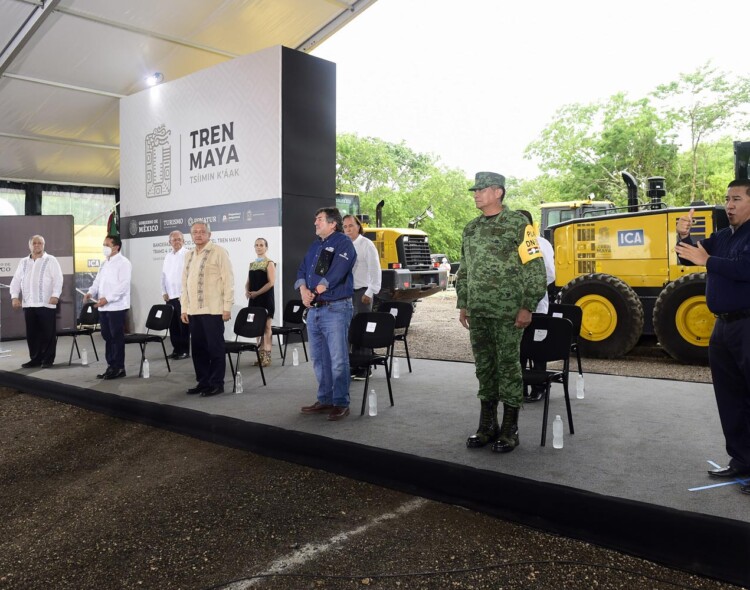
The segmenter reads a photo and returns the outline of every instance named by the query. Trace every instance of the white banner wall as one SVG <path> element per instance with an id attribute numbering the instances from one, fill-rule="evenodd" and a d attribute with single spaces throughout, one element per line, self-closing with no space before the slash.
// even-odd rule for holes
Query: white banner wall
<path id="1" fill-rule="evenodd" d="M 186 247 L 192 247 L 188 233 L 190 224 L 197 219 L 209 220 L 214 241 L 229 251 L 235 274 L 235 317 L 238 309 L 245 306 L 244 288 L 249 262 L 256 257 L 252 246 L 256 238 L 265 237 L 269 244 L 269 257 L 277 262 L 279 278 L 282 272 L 281 209 L 282 136 L 281 77 L 282 47 L 273 47 L 155 87 L 123 99 L 120 108 L 121 138 L 121 234 L 124 241 L 124 254 L 133 262 L 132 311 L 135 331 L 142 330 L 149 307 L 161 301 L 160 275 L 164 256 L 168 249 L 168 234 L 176 228 L 186 234 Z M 282 284 L 276 280 L 276 324 L 281 320 Z M 231 321 L 227 327 L 227 337 L 232 333 Z"/>

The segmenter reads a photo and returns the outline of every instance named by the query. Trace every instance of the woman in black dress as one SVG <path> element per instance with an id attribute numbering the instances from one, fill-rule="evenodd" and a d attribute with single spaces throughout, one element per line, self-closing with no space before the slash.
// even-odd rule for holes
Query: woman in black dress
<path id="1" fill-rule="evenodd" d="M 275 265 L 273 261 L 267 258 L 268 242 L 263 238 L 258 238 L 255 242 L 256 259 L 250 263 L 247 281 L 245 287 L 246 295 L 249 301 L 248 305 L 266 308 L 268 315 L 265 333 L 261 340 L 262 346 L 260 353 L 262 367 L 271 366 L 272 332 L 271 327 L 275 309 L 274 291 L 275 275 Z"/>

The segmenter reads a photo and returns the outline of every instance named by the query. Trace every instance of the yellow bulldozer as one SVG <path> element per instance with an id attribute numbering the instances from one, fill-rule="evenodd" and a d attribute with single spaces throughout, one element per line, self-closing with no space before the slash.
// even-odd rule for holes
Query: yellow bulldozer
<path id="1" fill-rule="evenodd" d="M 336 198 L 337 206 L 343 215 L 350 214 L 355 215 L 361 220 L 364 230 L 364 236 L 373 242 L 379 254 L 381 266 L 381 290 L 376 299 L 384 301 L 394 300 L 412 302 L 444 290 L 447 286 L 448 273 L 440 270 L 436 264 L 432 261 L 428 234 L 416 227 L 423 216 L 416 217 L 408 228 L 394 228 L 382 227 L 382 209 L 385 201 L 380 201 L 376 209 L 376 220 L 373 228 L 369 215 L 361 215 L 358 195 L 351 193 L 337 193 Z M 430 217 L 431 210 L 424 212 Z"/>
<path id="2" fill-rule="evenodd" d="M 669 208 L 662 200 L 666 193 L 664 177 L 648 178 L 648 201 L 639 201 L 637 181 L 626 171 L 622 177 L 628 189 L 628 205 L 624 207 L 606 207 L 606 211 L 596 210 L 550 226 L 544 233 L 553 244 L 555 255 L 557 300 L 563 303 L 576 304 L 584 311 L 579 343 L 582 354 L 594 358 L 619 358 L 631 351 L 642 335 L 656 335 L 660 346 L 672 357 L 685 364 L 707 364 L 708 345 L 715 318 L 707 307 L 705 297 L 706 267 L 681 265 L 674 250 L 677 241 L 676 220 L 693 208 L 695 212 L 691 236 L 694 243 L 729 225 L 724 207 L 697 202 L 687 207 Z M 748 161 L 750 142 L 735 142 L 735 174 L 737 178 L 748 178 Z"/>

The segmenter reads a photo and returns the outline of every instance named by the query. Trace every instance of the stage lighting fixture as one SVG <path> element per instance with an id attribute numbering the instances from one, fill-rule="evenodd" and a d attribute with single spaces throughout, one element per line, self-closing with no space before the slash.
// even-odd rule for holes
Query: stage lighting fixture
<path id="1" fill-rule="evenodd" d="M 156 72 L 146 78 L 146 84 L 149 86 L 154 86 L 161 83 L 164 78 L 162 73 Z"/>

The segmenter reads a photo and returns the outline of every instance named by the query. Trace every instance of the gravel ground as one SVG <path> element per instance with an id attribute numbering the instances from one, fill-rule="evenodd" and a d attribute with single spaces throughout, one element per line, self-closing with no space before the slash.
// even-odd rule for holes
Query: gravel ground
<path id="1" fill-rule="evenodd" d="M 410 353 L 413 357 L 469 362 L 473 361 L 468 331 L 462 327 L 458 321 L 455 291 L 447 291 L 422 300 L 417 305 L 412 321 L 408 337 Z M 654 339 L 643 338 L 641 343 L 625 358 L 612 360 L 592 359 L 582 359 L 583 372 L 615 375 L 711 383 L 709 367 L 680 364 L 657 346 Z M 397 346 L 397 354 L 403 349 Z"/>

